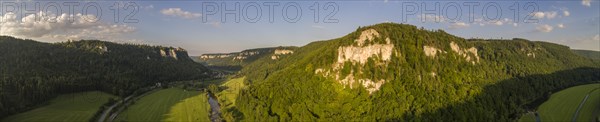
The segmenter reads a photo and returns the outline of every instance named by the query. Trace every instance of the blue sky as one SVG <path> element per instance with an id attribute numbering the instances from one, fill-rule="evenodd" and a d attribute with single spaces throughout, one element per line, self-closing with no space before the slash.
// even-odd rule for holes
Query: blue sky
<path id="1" fill-rule="evenodd" d="M 522 38 L 563 44 L 575 49 L 600 50 L 600 0 L 568 1 L 453 1 L 368 1 L 358 0 L 356 1 L 241 1 L 140 1 L 126 2 L 105 1 L 95 2 L 61 1 L 54 5 L 60 5 L 62 10 L 44 11 L 50 2 L 23 1 L 1 2 L 0 7 L 6 8 L 14 4 L 30 6 L 40 3 L 41 7 L 37 21 L 27 21 L 30 16 L 18 13 L 24 11 L 21 7 L 11 12 L 1 9 L 0 34 L 51 42 L 64 41 L 68 39 L 98 39 L 110 41 L 130 43 L 139 43 L 180 47 L 187 49 L 191 56 L 205 53 L 232 52 L 250 48 L 281 46 L 301 46 L 314 41 L 332 39 L 343 36 L 353 31 L 359 26 L 365 26 L 385 22 L 407 23 L 428 29 L 442 29 L 452 34 L 466 38 Z M 243 14 L 221 16 L 223 6 L 230 10 L 237 4 L 241 7 L 234 10 Z M 273 22 L 269 20 L 269 5 L 278 4 L 274 7 Z M 70 14 L 65 4 L 80 3 Z M 136 20 L 131 23 L 124 23 L 122 19 L 127 15 Z M 60 21 L 62 17 L 67 18 L 75 14 L 73 21 Z M 115 3 L 120 5 L 119 13 L 115 14 Z M 102 12 L 100 16 L 93 5 L 98 5 Z M 130 14 L 133 9 L 124 9 L 138 7 L 139 11 Z M 115 15 L 119 15 L 119 21 L 114 21 Z M 239 23 L 234 21 L 236 16 L 240 17 Z M 86 21 L 90 18 L 96 18 L 94 22 Z M 54 16 L 59 22 L 50 21 Z M 470 11 L 469 5 L 477 5 Z M 210 11 L 215 7 L 220 9 L 216 11 Z M 320 17 L 315 23 L 315 15 Z M 85 15 L 84 7 L 89 11 Z M 68 16 L 59 16 L 63 13 Z"/>

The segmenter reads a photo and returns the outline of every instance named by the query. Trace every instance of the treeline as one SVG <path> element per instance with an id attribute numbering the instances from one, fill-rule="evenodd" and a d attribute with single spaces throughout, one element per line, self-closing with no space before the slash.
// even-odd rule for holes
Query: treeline
<path id="1" fill-rule="evenodd" d="M 514 120 L 527 110 L 527 105 L 554 90 L 566 88 L 575 85 L 598 82 L 599 78 L 600 64 L 589 59 L 576 55 L 566 46 L 543 42 L 534 42 L 522 39 L 504 40 L 493 40 L 465 39 L 451 35 L 441 30 L 430 31 L 410 25 L 387 23 L 364 27 L 359 27 L 357 31 L 337 39 L 315 42 L 297 49 L 293 55 L 275 61 L 262 58 L 247 66 L 242 70 L 249 88 L 242 91 L 235 103 L 240 114 L 235 114 L 236 119 L 251 121 L 329 121 L 349 120 L 354 121 L 386 121 L 393 120 L 416 121 L 435 121 L 439 120 L 450 121 L 503 121 Z M 352 89 L 342 85 L 334 77 L 325 77 L 321 74 L 315 73 L 316 69 L 331 69 L 336 61 L 339 47 L 354 45 L 354 40 L 360 36 L 361 32 L 368 29 L 375 29 L 381 36 L 370 43 L 375 44 L 385 44 L 385 38 L 389 38 L 394 46 L 394 51 L 389 62 L 382 62 L 375 58 L 370 58 L 366 64 L 347 63 L 342 69 L 342 78 L 351 74 L 356 78 L 369 79 L 381 79 L 386 81 L 379 90 L 371 94 L 363 88 L 356 86 Z M 452 50 L 451 42 L 455 43 L 462 49 L 473 47 L 477 49 L 477 56 L 481 59 L 474 63 Z M 441 51 L 434 57 L 425 56 L 423 46 L 435 47 Z M 468 54 L 474 61 L 474 54 Z"/>
<path id="2" fill-rule="evenodd" d="M 0 84 L 0 118 L 5 116 L 34 108 L 59 94 L 83 91 L 98 90 L 121 96 L 126 96 L 133 93 L 136 89 L 162 82 L 206 78 L 213 73 L 203 66 L 192 61 L 185 50 L 167 47 L 127 44 L 121 44 L 92 40 L 71 41 L 58 43 L 44 43 L 5 36 L 0 36 L 0 43 Z M 178 58 L 169 57 L 170 50 L 174 50 Z"/>

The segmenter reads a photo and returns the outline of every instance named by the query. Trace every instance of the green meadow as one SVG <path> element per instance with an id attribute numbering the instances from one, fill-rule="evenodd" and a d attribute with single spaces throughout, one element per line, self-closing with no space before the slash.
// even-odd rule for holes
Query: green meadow
<path id="1" fill-rule="evenodd" d="M 585 85 L 577 86 L 565 89 L 551 95 L 551 96 L 548 100 L 538 107 L 538 112 L 540 116 L 541 121 L 572 121 L 573 118 L 580 104 L 581 104 L 585 97 L 589 92 L 589 96 L 583 104 L 577 116 L 577 121 L 592 121 L 597 118 L 600 111 L 600 84 L 589 84 Z M 532 114 L 527 114 L 521 117 L 520 121 L 535 121 L 535 116 Z M 593 114 L 596 113 L 596 115 Z"/>
<path id="2" fill-rule="evenodd" d="M 114 96 L 103 92 L 95 91 L 90 92 L 85 92 L 69 94 L 61 95 L 54 99 L 50 101 L 48 105 L 43 106 L 26 112 L 10 116 L 1 121 L 14 122 L 19 122 L 21 121 L 25 122 L 42 121 L 67 121 L 71 122 L 76 121 L 89 121 L 103 104 L 107 103 L 109 98 L 117 98 Z"/>
<path id="3" fill-rule="evenodd" d="M 208 117 L 210 108 L 207 99 L 206 93 L 199 91 L 194 91 L 186 90 L 179 88 L 169 88 L 154 92 L 143 97 L 138 100 L 132 105 L 131 105 L 117 117 L 115 121 L 210 121 Z"/>

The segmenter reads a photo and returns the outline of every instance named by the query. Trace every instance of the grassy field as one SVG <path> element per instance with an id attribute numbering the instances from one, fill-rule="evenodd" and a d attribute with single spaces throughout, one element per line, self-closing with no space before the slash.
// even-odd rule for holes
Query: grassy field
<path id="1" fill-rule="evenodd" d="M 168 88 L 153 93 L 143 97 L 136 101 L 133 105 L 129 106 L 126 110 L 117 117 L 116 121 L 123 121 L 121 120 L 130 121 L 210 121 L 208 117 L 209 113 L 209 106 L 207 102 L 206 94 L 199 91 L 187 91 L 183 89 L 177 88 Z"/>
<path id="2" fill-rule="evenodd" d="M 61 95 L 54 99 L 50 101 L 48 105 L 22 113 L 16 115 L 10 116 L 1 121 L 14 122 L 25 121 L 29 122 L 36 121 L 89 121 L 98 110 L 100 106 L 101 106 L 107 102 L 109 98 L 116 98 L 116 97 L 106 93 L 97 91 L 87 92 L 69 94 Z"/>
<path id="3" fill-rule="evenodd" d="M 227 81 L 220 85 L 221 87 L 226 88 L 217 94 L 218 99 L 219 97 L 219 102 L 222 106 L 223 108 L 221 109 L 225 109 L 233 107 L 235 105 L 235 101 L 238 95 L 240 90 L 245 87 L 243 81 L 245 77 L 240 78 L 232 79 L 231 79 Z"/>
<path id="4" fill-rule="evenodd" d="M 600 89 L 599 89 L 590 93 L 590 95 L 586 102 L 581 109 L 577 118 L 577 121 L 584 121 L 588 122 L 593 121 L 599 116 L 600 116 Z M 596 84 L 597 88 L 600 88 L 600 84 Z"/>
<path id="5" fill-rule="evenodd" d="M 542 121 L 571 121 L 579 105 L 586 95 L 593 89 L 600 88 L 600 84 L 587 84 L 589 85 L 584 85 L 572 87 L 558 92 L 551 95 L 550 99 L 542 104 L 538 109 L 540 116 Z M 594 119 L 595 116 L 591 114 L 600 107 L 600 94 L 600 90 L 596 90 L 586 101 L 579 114 L 577 121 L 588 121 Z"/>

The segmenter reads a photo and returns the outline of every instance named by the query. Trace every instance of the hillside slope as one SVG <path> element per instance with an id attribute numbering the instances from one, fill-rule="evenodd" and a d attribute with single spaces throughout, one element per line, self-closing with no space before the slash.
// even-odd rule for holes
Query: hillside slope
<path id="1" fill-rule="evenodd" d="M 529 106 L 536 106 L 533 102 L 543 98 L 551 91 L 579 84 L 584 84 L 600 80 L 598 64 L 589 59 L 574 54 L 565 46 L 543 42 L 534 42 L 522 39 L 504 40 L 468 40 L 448 34 L 442 30 L 428 31 L 411 25 L 387 23 L 358 28 L 358 30 L 343 37 L 331 40 L 314 42 L 295 50 L 295 53 L 277 61 L 271 61 L 262 58 L 245 67 L 242 72 L 246 77 L 249 88 L 241 92 L 236 104 L 239 113 L 236 118 L 251 121 L 293 121 L 320 120 L 324 121 L 345 120 L 367 121 L 380 120 L 470 121 L 483 120 L 505 121 L 517 119 Z"/>
<path id="2" fill-rule="evenodd" d="M 210 68 L 227 70 L 236 71 L 241 70 L 243 66 L 245 66 L 263 57 L 267 57 L 273 60 L 277 59 L 281 57 L 289 54 L 293 54 L 295 49 L 298 47 L 290 47 L 292 46 L 285 47 L 281 47 L 275 47 L 263 48 L 249 49 L 241 51 L 242 52 L 224 53 L 204 54 L 200 56 L 193 56 L 194 61 L 201 63 Z"/>
<path id="3" fill-rule="evenodd" d="M 54 97 L 59 94 L 83 91 L 98 90 L 117 95 L 124 96 L 133 93 L 136 89 L 162 82 L 207 78 L 211 72 L 200 64 L 193 62 L 188 56 L 186 51 L 180 48 L 141 45 L 123 44 L 91 40 L 73 41 L 57 43 L 45 43 L 2 36 L 0 36 L 0 68 L 0 117 L 30 109 Z"/>
<path id="4" fill-rule="evenodd" d="M 585 57 L 596 60 L 600 60 L 600 51 L 583 50 L 571 50 L 575 53 L 584 57 Z"/>

